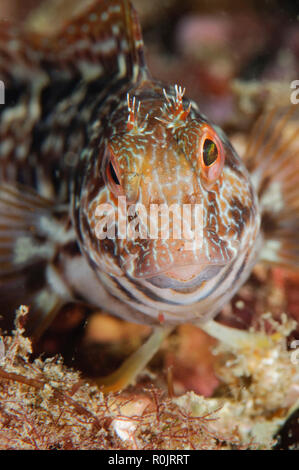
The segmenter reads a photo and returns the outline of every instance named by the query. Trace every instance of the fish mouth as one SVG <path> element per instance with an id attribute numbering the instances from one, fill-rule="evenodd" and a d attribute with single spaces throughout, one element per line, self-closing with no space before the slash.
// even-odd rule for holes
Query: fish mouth
<path id="1" fill-rule="evenodd" d="M 190 265 L 192 266 L 173 266 L 170 270 L 151 277 L 146 278 L 147 282 L 157 287 L 161 288 L 165 288 L 182 289 L 196 287 L 200 285 L 204 282 L 209 280 L 216 276 L 226 265 L 204 265 L 196 266 Z"/>
<path id="2" fill-rule="evenodd" d="M 183 282 L 188 282 L 195 278 L 196 277 L 202 272 L 203 268 L 202 266 L 190 266 L 186 265 L 188 266 L 174 266 L 168 271 L 164 272 L 164 276 Z"/>
<path id="3" fill-rule="evenodd" d="M 194 249 L 186 248 L 184 240 L 177 240 L 173 241 L 163 240 L 151 240 L 138 247 L 134 254 L 128 250 L 123 250 L 122 255 L 121 269 L 130 277 L 137 280 L 143 280 L 158 286 L 160 282 L 164 285 L 181 285 L 183 286 L 194 285 L 213 276 L 224 267 L 230 264 L 239 251 L 238 243 L 234 248 L 232 241 L 229 246 L 228 240 L 223 237 L 214 236 L 212 243 L 209 239 L 205 240 L 205 246 L 198 248 L 196 244 Z"/>
<path id="4" fill-rule="evenodd" d="M 190 264 L 186 265 L 174 264 L 166 267 L 166 269 L 153 272 L 150 274 L 145 274 L 140 272 L 132 274 L 126 270 L 124 264 L 122 267 L 130 276 L 141 281 L 151 284 L 156 287 L 161 288 L 168 288 L 179 289 L 192 288 L 200 285 L 204 282 L 209 280 L 216 276 L 219 272 L 227 266 L 227 264 L 222 262 L 223 263 Z M 138 256 L 136 255 L 131 257 L 130 261 L 134 264 Z M 127 269 L 128 265 L 126 265 Z"/>
<path id="5" fill-rule="evenodd" d="M 202 282 L 207 281 L 218 274 L 221 270 L 227 266 L 231 260 L 207 260 L 203 258 L 194 263 L 195 262 L 178 262 L 168 263 L 163 266 L 152 266 L 148 270 L 141 261 L 138 253 L 127 257 L 121 265 L 121 269 L 131 278 L 148 283 L 161 288 L 173 288 L 177 289 L 182 288 L 191 288 L 200 285 Z"/>

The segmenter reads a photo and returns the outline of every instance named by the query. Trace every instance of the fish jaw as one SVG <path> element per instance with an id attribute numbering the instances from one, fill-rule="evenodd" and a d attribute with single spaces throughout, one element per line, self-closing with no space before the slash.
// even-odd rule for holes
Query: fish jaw
<path id="1" fill-rule="evenodd" d="M 219 250 L 217 254 L 210 256 L 207 238 L 203 242 L 198 249 L 196 242 L 177 240 L 140 240 L 135 243 L 126 243 L 121 255 L 122 263 L 122 270 L 127 273 L 130 277 L 140 279 L 148 279 L 161 275 L 184 280 L 189 280 L 200 274 L 207 266 L 223 266 L 229 264 L 237 254 L 237 250 L 229 250 L 225 241 L 218 240 L 218 243 L 223 245 L 223 249 Z M 190 245 L 194 245 L 194 250 L 190 249 Z M 135 254 L 132 253 L 134 249 Z"/>
<path id="2" fill-rule="evenodd" d="M 198 276 L 205 270 L 205 266 L 199 265 L 189 265 L 185 266 L 174 266 L 171 270 L 164 273 L 165 277 L 169 279 L 173 279 L 176 281 L 184 283 L 188 283 Z"/>

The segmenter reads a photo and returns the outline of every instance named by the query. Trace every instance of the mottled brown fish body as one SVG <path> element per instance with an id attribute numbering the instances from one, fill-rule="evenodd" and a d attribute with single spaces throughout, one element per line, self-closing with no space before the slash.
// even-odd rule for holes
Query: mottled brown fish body
<path id="1" fill-rule="evenodd" d="M 5 85 L 5 104 L 0 106 L 0 307 L 5 319 L 11 318 L 15 308 L 21 303 L 30 305 L 29 330 L 39 335 L 63 305 L 70 301 L 87 302 L 129 320 L 152 324 L 175 324 L 208 320 L 216 315 L 245 281 L 264 247 L 265 258 L 278 263 L 289 257 L 298 266 L 298 208 L 293 201 L 299 190 L 294 186 L 288 191 L 287 178 L 269 170 L 274 160 L 278 169 L 290 164 L 289 152 L 296 139 L 284 141 L 282 131 L 288 120 L 274 114 L 262 124 L 260 136 L 249 151 L 251 176 L 223 132 L 204 117 L 195 103 L 185 98 L 183 88 L 163 85 L 151 79 L 144 62 L 142 37 L 135 10 L 129 1 L 97 0 L 85 12 L 74 18 L 52 37 L 22 31 L 6 24 L 0 29 L 0 79 Z M 186 235 L 166 238 L 158 221 L 154 226 L 156 237 L 149 236 L 152 206 L 169 209 L 171 228 L 184 222 L 184 206 L 200 207 L 200 223 L 197 229 L 201 234 L 201 243 L 186 240 Z M 127 203 L 126 221 L 129 226 L 138 215 L 138 204 L 146 211 L 146 218 L 135 223 L 146 237 L 119 237 L 120 221 L 115 219 L 115 237 L 101 239 L 98 235 L 98 208 L 104 204 L 117 212 L 120 197 Z M 270 214 L 276 225 L 276 235 L 261 230 L 267 197 L 274 187 L 281 191 L 281 201 L 290 201 L 287 212 L 283 203 L 279 211 Z M 267 168 L 257 161 L 270 149 Z M 293 160 L 298 163 L 298 154 L 292 147 Z"/>

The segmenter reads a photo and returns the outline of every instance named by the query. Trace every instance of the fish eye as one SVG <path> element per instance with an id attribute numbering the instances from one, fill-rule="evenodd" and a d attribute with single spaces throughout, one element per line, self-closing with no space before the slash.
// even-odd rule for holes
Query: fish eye
<path id="1" fill-rule="evenodd" d="M 108 174 L 109 172 L 108 178 L 113 181 L 114 184 L 119 185 L 120 185 L 120 182 L 117 175 L 115 170 L 114 167 L 113 163 L 110 161 L 108 165 L 108 170 L 107 168 Z"/>
<path id="2" fill-rule="evenodd" d="M 209 188 L 211 186 L 215 183 L 221 174 L 224 164 L 225 159 L 223 146 L 221 141 L 216 132 L 212 127 L 205 123 L 201 130 L 201 136 L 199 145 L 199 149 L 198 168 L 204 184 Z"/>
<path id="3" fill-rule="evenodd" d="M 104 178 L 108 186 L 113 193 L 117 196 L 121 195 L 123 191 L 120 175 L 120 171 L 117 162 L 116 158 L 110 146 L 108 146 L 104 157 Z"/>
<path id="4" fill-rule="evenodd" d="M 218 156 L 218 149 L 216 143 L 212 140 L 208 138 L 206 138 L 203 145 L 203 160 L 206 166 L 210 166 L 217 160 Z"/>

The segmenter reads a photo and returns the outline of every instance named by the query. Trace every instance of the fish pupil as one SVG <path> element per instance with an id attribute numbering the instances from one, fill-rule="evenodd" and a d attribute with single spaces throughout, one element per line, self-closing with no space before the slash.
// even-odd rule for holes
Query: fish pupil
<path id="1" fill-rule="evenodd" d="M 218 156 L 218 150 L 216 145 L 212 140 L 208 139 L 206 139 L 203 146 L 203 159 L 206 166 L 209 166 L 213 164 L 216 160 Z"/>
<path id="2" fill-rule="evenodd" d="M 120 185 L 120 182 L 115 171 L 113 164 L 110 161 L 109 163 L 109 169 L 111 177 L 113 181 L 116 185 Z"/>

